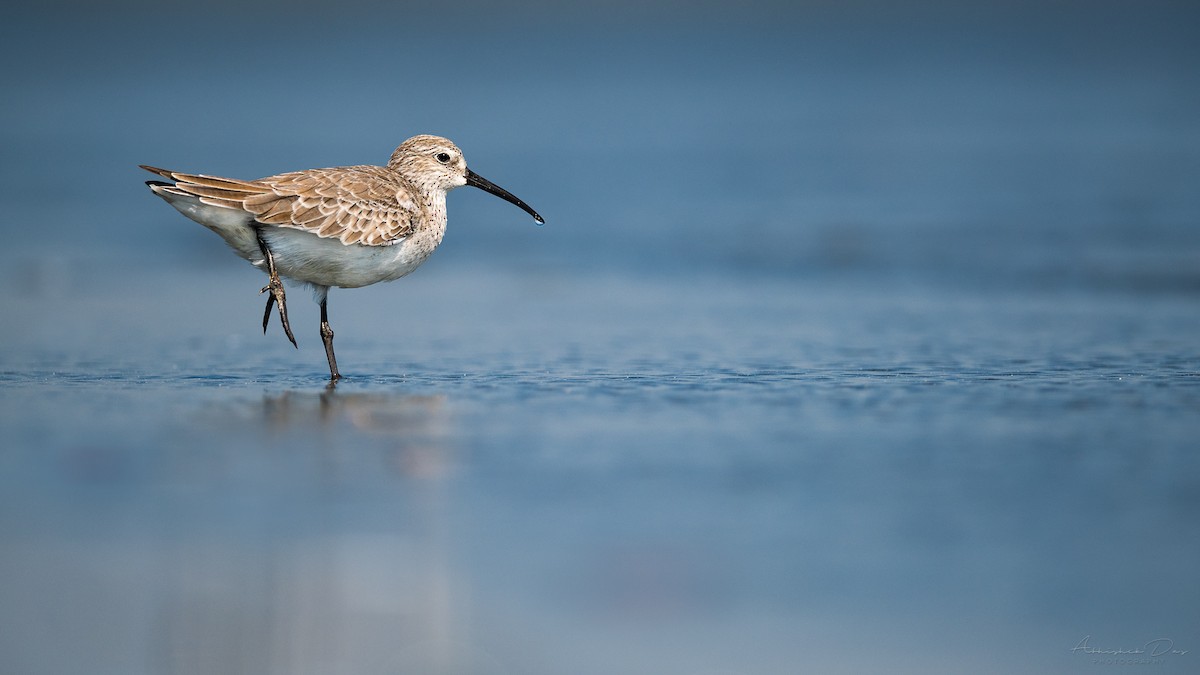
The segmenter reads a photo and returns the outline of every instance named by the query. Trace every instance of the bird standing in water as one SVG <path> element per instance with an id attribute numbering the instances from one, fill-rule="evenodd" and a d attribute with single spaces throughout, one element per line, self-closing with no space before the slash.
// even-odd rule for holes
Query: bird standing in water
<path id="1" fill-rule="evenodd" d="M 284 333 L 295 347 L 296 342 L 288 322 L 283 277 L 310 284 L 320 308 L 320 333 L 324 344 L 332 383 L 340 379 L 333 347 L 333 332 L 328 322 L 327 303 L 329 287 L 355 288 L 406 276 L 420 266 L 441 243 L 446 229 L 446 192 L 470 184 L 526 210 L 540 226 L 545 220 L 523 201 L 468 169 L 461 150 L 446 138 L 420 134 L 405 141 L 395 150 L 386 166 L 353 166 L 297 171 L 254 180 L 242 180 L 171 171 L 148 166 L 140 166 L 166 180 L 146 182 L 151 190 L 185 215 L 217 233 L 242 257 L 268 274 L 269 282 L 260 292 L 269 292 L 262 327 L 267 329 L 273 306 L 277 306 Z"/>

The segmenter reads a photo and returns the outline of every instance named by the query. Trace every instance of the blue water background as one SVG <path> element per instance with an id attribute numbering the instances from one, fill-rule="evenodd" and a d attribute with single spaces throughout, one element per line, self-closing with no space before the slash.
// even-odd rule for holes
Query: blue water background
<path id="1" fill-rule="evenodd" d="M 59 2 L 17 11 L 0 26 L 0 233 L 0 671 L 28 673 L 723 673 L 1196 672 L 1200 652 L 1200 85 L 1199 13 L 1191 3 L 702 3 L 416 7 L 372 2 L 169 5 L 117 1 L 100 8 Z M 262 276 L 145 190 L 139 163 L 245 178 L 312 166 L 378 163 L 414 132 L 453 137 L 474 170 L 518 195 L 547 217 L 546 227 L 480 191 L 452 192 L 447 240 L 421 271 L 393 284 L 330 293 L 344 383 L 328 392 L 315 308 L 302 287 L 289 290 L 299 350 L 260 328 Z"/>

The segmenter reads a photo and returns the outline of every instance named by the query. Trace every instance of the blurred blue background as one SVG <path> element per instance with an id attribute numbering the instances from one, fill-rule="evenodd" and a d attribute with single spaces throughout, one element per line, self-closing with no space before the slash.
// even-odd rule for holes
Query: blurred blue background
<path id="1" fill-rule="evenodd" d="M 841 3 L 453 3 L 348 2 L 48 3 L 12 10 L 0 27 L 0 233 L 0 431 L 0 671 L 28 673 L 480 673 L 1095 672 L 1155 665 L 1159 672 L 1195 672 L 1200 641 L 1200 457 L 1200 85 L 1199 10 L 1193 2 Z M 275 331 L 259 335 L 261 275 L 144 189 L 139 163 L 245 179 L 308 167 L 384 162 L 397 144 L 417 132 L 452 137 L 477 172 L 520 196 L 548 220 L 538 229 L 518 210 L 477 190 L 452 193 L 447 240 L 420 272 L 396 283 L 330 294 L 345 383 L 326 392 L 315 307 L 292 289 L 296 351 Z M 1184 653 L 1115 654 L 1162 638 Z"/>

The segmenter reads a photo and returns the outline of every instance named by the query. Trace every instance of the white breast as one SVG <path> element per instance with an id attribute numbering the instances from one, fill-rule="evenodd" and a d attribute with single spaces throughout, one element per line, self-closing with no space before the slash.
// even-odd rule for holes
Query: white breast
<path id="1" fill-rule="evenodd" d="M 263 231 L 264 237 L 273 254 L 276 266 L 280 274 L 289 278 L 322 286 L 352 288 L 397 279 L 412 272 L 426 260 L 440 241 L 440 235 L 433 242 L 427 237 L 413 236 L 389 246 L 346 245 L 334 238 L 321 238 L 309 232 L 288 228 L 266 227 Z"/>

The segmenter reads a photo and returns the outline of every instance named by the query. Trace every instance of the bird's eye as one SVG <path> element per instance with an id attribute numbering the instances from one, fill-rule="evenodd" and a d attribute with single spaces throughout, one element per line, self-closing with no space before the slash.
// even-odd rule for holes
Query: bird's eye
<path id="1" fill-rule="evenodd" d="M 435 158 L 439 163 L 446 164 L 450 161 L 451 158 L 449 154 L 444 152 L 441 152 L 437 154 L 436 153 Z"/>

